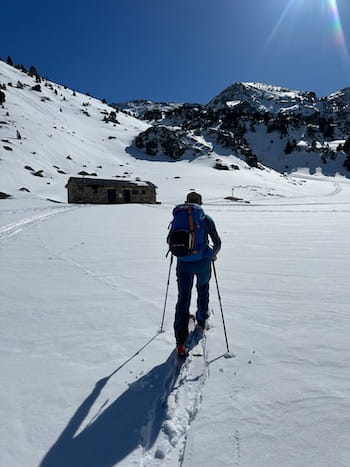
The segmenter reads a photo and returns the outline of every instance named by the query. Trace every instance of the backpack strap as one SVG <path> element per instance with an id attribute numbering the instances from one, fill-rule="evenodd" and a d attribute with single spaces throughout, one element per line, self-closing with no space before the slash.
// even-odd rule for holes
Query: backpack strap
<path id="1" fill-rule="evenodd" d="M 190 206 L 187 210 L 188 212 L 189 228 L 192 235 L 191 236 L 191 248 L 193 251 L 194 245 L 194 233 L 195 231 L 193 217 L 192 213 L 192 209 Z"/>

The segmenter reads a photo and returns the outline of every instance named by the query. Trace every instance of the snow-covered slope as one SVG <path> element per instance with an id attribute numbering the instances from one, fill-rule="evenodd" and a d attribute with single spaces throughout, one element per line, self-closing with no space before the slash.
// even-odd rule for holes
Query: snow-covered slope
<path id="1" fill-rule="evenodd" d="M 129 175 L 128 164 L 129 158 L 125 150 L 139 132 L 146 129 L 148 125 L 113 108 L 92 97 L 78 93 L 59 85 L 44 80 L 39 84 L 41 91 L 32 90 L 37 84 L 35 79 L 16 69 L 0 61 L 0 83 L 6 86 L 5 93 L 6 99 L 0 111 L 0 165 L 1 169 L 0 190 L 17 197 L 21 189 L 55 198 L 65 199 L 64 188 L 69 176 L 84 172 L 105 178 L 111 178 L 117 176 Z"/>

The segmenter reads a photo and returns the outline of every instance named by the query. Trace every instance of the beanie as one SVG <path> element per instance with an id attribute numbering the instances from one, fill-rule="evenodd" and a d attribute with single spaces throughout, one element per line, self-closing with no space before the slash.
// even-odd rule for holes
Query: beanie
<path id="1" fill-rule="evenodd" d="M 198 193 L 194 192 L 190 192 L 187 196 L 186 201 L 188 203 L 192 203 L 200 205 L 202 204 L 202 196 Z"/>

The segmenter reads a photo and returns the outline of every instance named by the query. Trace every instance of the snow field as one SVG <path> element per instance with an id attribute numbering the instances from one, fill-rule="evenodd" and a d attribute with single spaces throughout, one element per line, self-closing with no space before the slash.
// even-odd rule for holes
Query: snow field
<path id="1" fill-rule="evenodd" d="M 80 206 L 70 210 L 59 204 L 57 214 L 42 218 L 42 213 L 49 213 L 54 204 L 42 201 L 35 204 L 37 219 L 24 200 L 5 200 L 2 228 L 16 223 L 22 230 L 2 241 L 0 282 L 2 291 L 1 344 L 2 366 L 5 370 L 1 389 L 2 411 L 1 464 L 38 466 L 181 465 L 288 466 L 346 466 L 350 454 L 346 438 L 349 406 L 347 365 L 349 360 L 348 339 L 349 331 L 348 292 L 350 209 L 345 203 L 348 187 L 341 184 L 342 189 L 330 199 L 321 192 L 315 206 L 308 197 L 302 206 L 300 201 L 236 206 L 211 203 L 205 208 L 214 218 L 223 241 L 223 249 L 216 264 L 230 348 L 236 358 L 224 359 L 226 350 L 214 278 L 211 282 L 211 328 L 182 365 L 174 364 L 172 320 L 176 296 L 175 274 L 172 270 L 164 333 L 158 334 L 162 315 L 169 262 L 165 257 L 166 247 L 164 239 L 171 212 L 171 203 L 157 206 Z"/>

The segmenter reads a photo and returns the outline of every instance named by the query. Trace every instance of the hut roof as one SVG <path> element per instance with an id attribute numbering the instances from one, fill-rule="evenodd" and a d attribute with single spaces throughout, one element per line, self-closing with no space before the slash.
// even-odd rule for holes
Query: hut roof
<path id="1" fill-rule="evenodd" d="M 136 181 L 125 180 L 103 179 L 98 178 L 76 177 L 69 177 L 68 184 L 72 182 L 76 183 L 80 185 L 97 186 L 106 186 L 106 185 L 110 186 L 131 188 L 135 188 L 135 186 L 155 186 L 154 184 L 148 181 L 142 181 L 134 180 Z"/>

